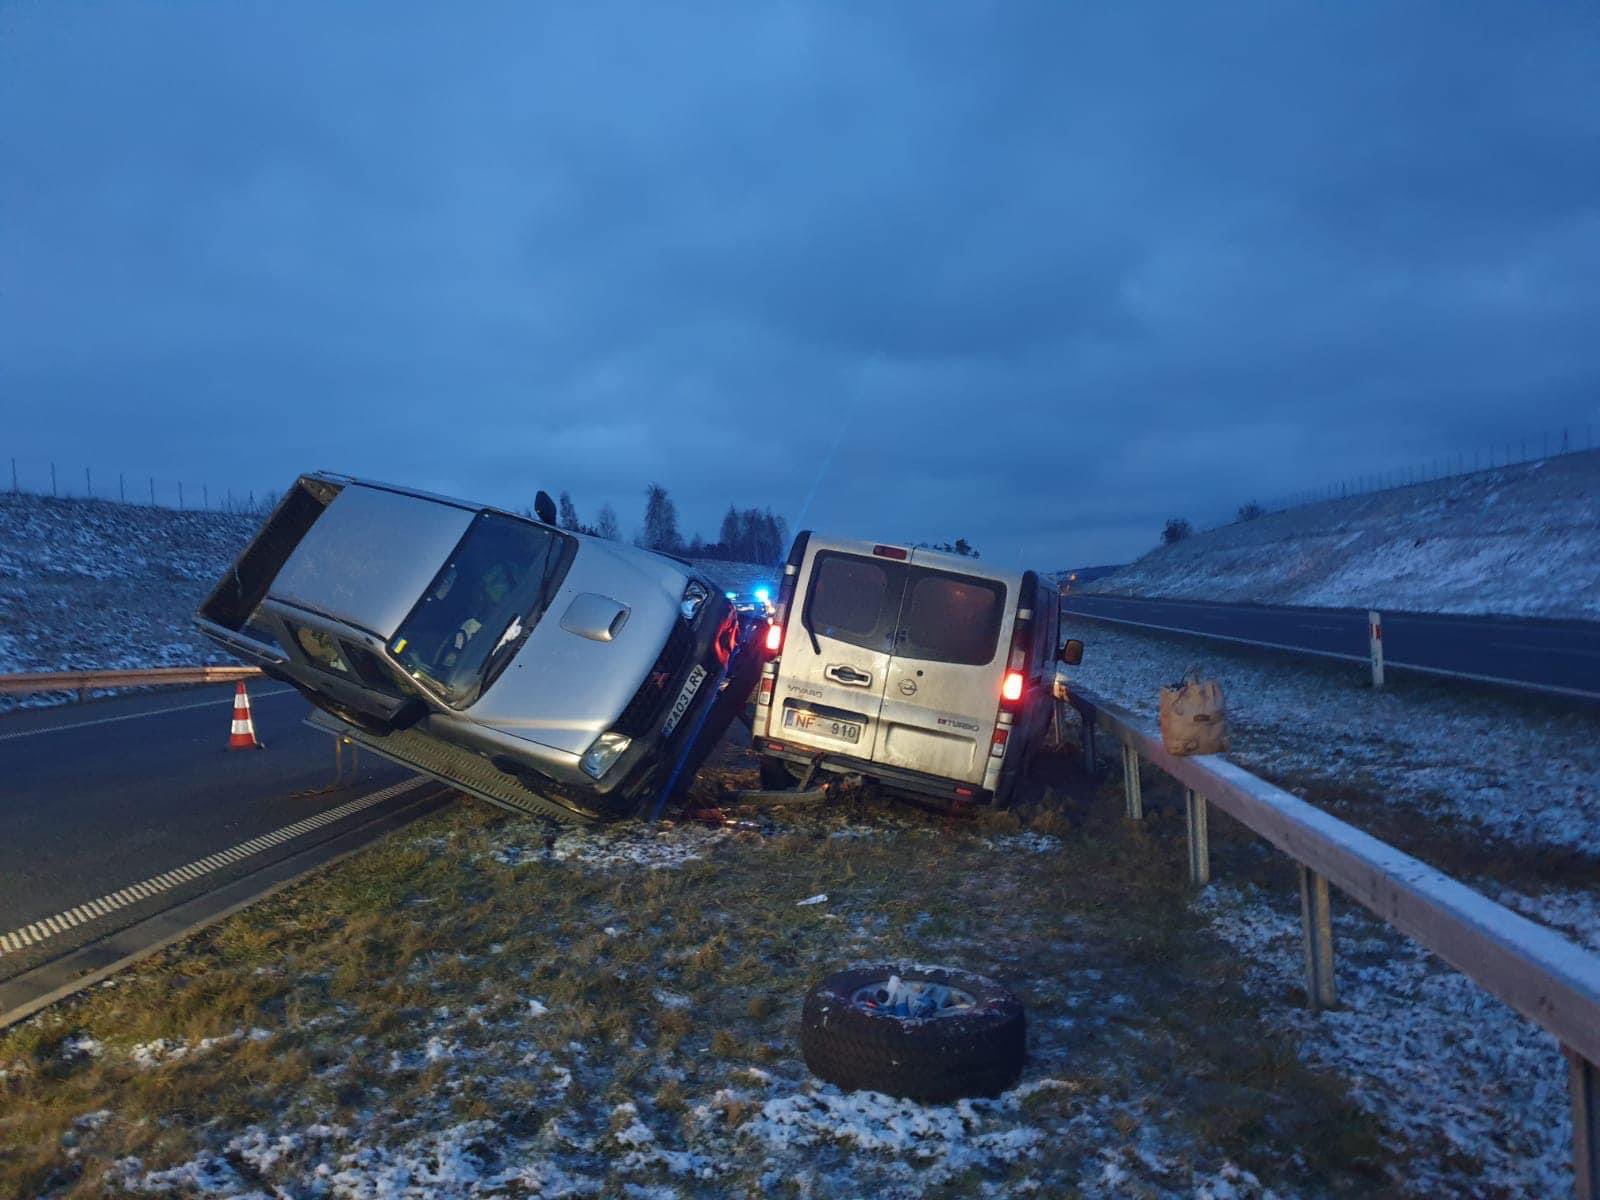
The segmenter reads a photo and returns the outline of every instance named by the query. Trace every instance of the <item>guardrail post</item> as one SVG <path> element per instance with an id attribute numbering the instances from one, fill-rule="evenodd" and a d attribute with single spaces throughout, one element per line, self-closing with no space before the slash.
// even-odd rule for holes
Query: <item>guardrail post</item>
<path id="1" fill-rule="evenodd" d="M 1136 747 L 1130 742 L 1124 742 L 1122 746 L 1122 759 L 1127 820 L 1142 820 L 1143 812 L 1140 773 L 1140 758 Z"/>
<path id="2" fill-rule="evenodd" d="M 1185 789 L 1189 870 L 1190 882 L 1196 886 L 1205 886 L 1210 880 L 1208 825 L 1208 807 L 1206 799 L 1191 789 Z"/>
<path id="3" fill-rule="evenodd" d="M 1384 670 L 1382 636 L 1381 614 L 1376 611 L 1368 610 L 1369 630 L 1369 647 L 1373 688 L 1382 690 L 1384 684 Z"/>
<path id="4" fill-rule="evenodd" d="M 1299 870 L 1308 1003 L 1313 1010 L 1337 1008 L 1337 999 L 1329 886 L 1325 877 L 1302 865 Z"/>
<path id="5" fill-rule="evenodd" d="M 1087 773 L 1093 776 L 1096 772 L 1095 720 L 1092 712 L 1081 712 L 1082 719 L 1081 723 L 1084 766 Z"/>
<path id="6" fill-rule="evenodd" d="M 1600 1200 L 1600 1068 L 1569 1047 L 1565 1052 L 1569 1058 L 1574 1144 L 1575 1194 L 1579 1200 Z"/>

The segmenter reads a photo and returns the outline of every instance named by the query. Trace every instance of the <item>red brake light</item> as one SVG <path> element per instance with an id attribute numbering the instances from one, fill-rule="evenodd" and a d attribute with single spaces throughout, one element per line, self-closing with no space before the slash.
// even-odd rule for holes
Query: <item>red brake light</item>
<path id="1" fill-rule="evenodd" d="M 1023 691 L 1023 676 L 1021 672 L 1015 671 L 1008 671 L 1004 678 L 1002 690 L 1002 699 L 1006 701 L 1017 701 L 1021 699 Z"/>
<path id="2" fill-rule="evenodd" d="M 903 561 L 908 559 L 909 553 L 906 549 L 879 544 L 874 546 L 872 553 L 877 556 Z"/>
<path id="3" fill-rule="evenodd" d="M 783 627 L 775 623 L 769 623 L 765 639 L 765 649 L 770 653 L 775 653 L 781 648 L 783 636 Z"/>

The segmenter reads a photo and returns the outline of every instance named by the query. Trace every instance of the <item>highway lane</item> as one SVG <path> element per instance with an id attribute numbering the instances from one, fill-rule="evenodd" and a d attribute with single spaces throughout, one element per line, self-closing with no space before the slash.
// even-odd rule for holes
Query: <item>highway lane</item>
<path id="1" fill-rule="evenodd" d="M 1384 612 L 1382 622 L 1385 669 L 1412 669 L 1460 676 L 1600 700 L 1600 623 Z M 1069 594 L 1062 599 L 1062 612 L 1131 625 L 1275 647 L 1294 652 L 1337 656 L 1365 662 L 1369 654 L 1366 610 L 1301 608 L 1178 600 L 1151 600 L 1091 594 Z"/>
<path id="2" fill-rule="evenodd" d="M 227 751 L 233 687 L 166 690 L 85 704 L 19 711 L 0 718 L 0 935 L 302 820 L 409 778 L 409 772 L 365 754 L 354 777 L 331 791 L 334 759 L 331 739 L 302 725 L 309 706 L 292 690 L 270 680 L 251 686 L 253 719 L 266 750 Z M 362 819 L 354 814 L 240 860 L 203 878 L 67 930 L 42 947 L 0 955 L 0 978 L 218 883 L 245 873 Z"/>

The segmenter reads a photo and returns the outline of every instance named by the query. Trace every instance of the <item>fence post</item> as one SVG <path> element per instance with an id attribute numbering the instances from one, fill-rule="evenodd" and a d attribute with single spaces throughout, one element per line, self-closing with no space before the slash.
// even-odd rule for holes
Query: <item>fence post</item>
<path id="1" fill-rule="evenodd" d="M 1375 690 L 1381 690 L 1384 685 L 1384 670 L 1382 636 L 1381 613 L 1369 609 L 1368 615 L 1369 629 L 1369 650 L 1371 665 L 1372 685 Z"/>
<path id="2" fill-rule="evenodd" d="M 209 508 L 208 485 L 202 484 L 202 494 L 203 500 L 202 507 L 207 509 Z"/>
<path id="3" fill-rule="evenodd" d="M 53 498 L 57 496 L 56 466 L 52 461 L 51 466 L 51 493 Z"/>
<path id="4" fill-rule="evenodd" d="M 156 504 L 156 498 L 153 477 L 149 477 L 150 499 L 150 503 L 153 508 Z"/>
<path id="5" fill-rule="evenodd" d="M 1083 749 L 1084 766 L 1087 773 L 1093 776 L 1096 772 L 1095 722 L 1093 712 L 1080 712 L 1082 720 L 1080 724 Z"/>
<path id="6" fill-rule="evenodd" d="M 1600 1200 L 1600 1068 L 1585 1059 L 1575 1050 L 1565 1048 L 1569 1062 L 1574 1144 L 1573 1162 L 1575 1178 L 1577 1200 Z"/>
<path id="7" fill-rule="evenodd" d="M 178 500 L 178 507 L 181 512 L 184 507 L 183 486 L 180 479 L 177 484 Z"/>
<path id="8" fill-rule="evenodd" d="M 92 498 L 92 480 L 91 469 L 85 466 L 86 486 L 86 496 Z"/>
<path id="9" fill-rule="evenodd" d="M 1192 789 L 1185 789 L 1185 797 L 1190 883 L 1196 886 L 1205 886 L 1210 880 L 1207 800 Z"/>
<path id="10" fill-rule="evenodd" d="M 1307 993 L 1309 1006 L 1314 1010 L 1330 1009 L 1338 1006 L 1335 976 L 1329 888 L 1326 878 L 1302 865 L 1299 869 Z"/>
<path id="11" fill-rule="evenodd" d="M 1125 799 L 1125 814 L 1128 820 L 1142 820 L 1143 812 L 1140 773 L 1140 759 L 1136 747 L 1130 742 L 1124 742 L 1122 747 Z"/>
<path id="12" fill-rule="evenodd" d="M 126 503 L 126 496 L 124 476 L 123 473 L 119 472 L 119 498 L 121 503 Z"/>

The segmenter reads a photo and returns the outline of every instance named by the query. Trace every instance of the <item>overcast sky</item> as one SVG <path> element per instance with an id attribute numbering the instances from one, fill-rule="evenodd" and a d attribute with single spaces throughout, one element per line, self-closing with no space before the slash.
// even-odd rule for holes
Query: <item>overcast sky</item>
<path id="1" fill-rule="evenodd" d="M 712 535 L 726 505 L 771 505 L 796 526 L 895 540 L 970 538 L 989 558 L 1052 567 L 1124 560 L 1149 548 L 1168 514 L 1211 524 L 1243 503 L 1381 468 L 1600 422 L 1600 11 L 1592 4 L 970 4 L 72 4 L 0 0 L 0 453 L 81 481 L 83 467 L 260 491 L 322 466 L 521 507 L 538 488 L 569 489 L 586 519 L 606 500 L 636 529 L 648 480 L 668 486 L 688 531 Z"/>

